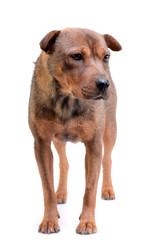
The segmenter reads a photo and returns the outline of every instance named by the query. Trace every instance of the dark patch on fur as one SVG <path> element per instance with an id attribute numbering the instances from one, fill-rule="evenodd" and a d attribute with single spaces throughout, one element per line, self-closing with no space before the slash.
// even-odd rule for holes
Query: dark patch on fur
<path id="1" fill-rule="evenodd" d="M 62 94 L 58 94 L 52 99 L 51 104 L 52 108 L 55 108 L 58 101 L 64 97 Z"/>
<path id="2" fill-rule="evenodd" d="M 70 96 L 60 94 L 62 93 L 57 93 L 57 94 L 52 101 L 51 105 L 53 110 L 58 118 L 62 121 L 63 125 L 64 124 L 72 118 L 78 117 L 83 115 L 85 113 L 86 109 L 86 107 L 82 99 L 80 99 Z"/>
<path id="3" fill-rule="evenodd" d="M 53 78 L 53 82 L 55 90 L 58 91 L 63 87 L 61 86 L 56 78 Z"/>
<path id="4" fill-rule="evenodd" d="M 62 111 L 65 107 L 68 111 L 69 109 L 69 105 L 68 104 L 69 100 L 69 96 L 68 96 L 64 97 L 64 98 L 62 102 L 62 106 L 61 104 Z"/>
<path id="5" fill-rule="evenodd" d="M 63 71 L 65 72 L 67 70 L 72 70 L 76 67 L 75 66 L 69 63 L 67 63 L 64 59 L 63 64 Z"/>
<path id="6" fill-rule="evenodd" d="M 77 117 L 81 114 L 80 103 L 80 102 L 78 98 L 77 97 L 74 101 L 74 107 L 72 113 L 72 117 L 75 118 L 73 117 Z"/>

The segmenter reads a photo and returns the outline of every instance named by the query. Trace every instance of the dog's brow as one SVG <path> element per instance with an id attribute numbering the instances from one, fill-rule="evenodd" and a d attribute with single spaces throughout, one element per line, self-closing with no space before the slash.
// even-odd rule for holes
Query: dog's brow
<path id="1" fill-rule="evenodd" d="M 109 50 L 102 47 L 100 48 L 99 48 L 97 52 L 102 55 L 109 54 L 110 54 L 110 51 Z"/>
<path id="2" fill-rule="evenodd" d="M 79 53 L 83 53 L 84 49 L 84 47 L 76 47 L 78 48 L 73 47 L 75 48 L 71 48 L 65 53 L 70 54 Z"/>
<path id="3" fill-rule="evenodd" d="M 109 50 L 102 47 L 98 48 L 96 48 L 94 53 L 96 56 L 101 58 L 105 55 L 110 55 L 110 54 Z"/>

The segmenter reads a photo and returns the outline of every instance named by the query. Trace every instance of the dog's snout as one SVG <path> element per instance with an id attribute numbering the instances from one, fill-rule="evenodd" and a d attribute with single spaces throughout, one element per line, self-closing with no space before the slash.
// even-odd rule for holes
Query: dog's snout
<path id="1" fill-rule="evenodd" d="M 109 81 L 106 79 L 98 79 L 96 82 L 96 84 L 97 88 L 101 91 L 106 91 L 108 89 L 109 85 Z"/>

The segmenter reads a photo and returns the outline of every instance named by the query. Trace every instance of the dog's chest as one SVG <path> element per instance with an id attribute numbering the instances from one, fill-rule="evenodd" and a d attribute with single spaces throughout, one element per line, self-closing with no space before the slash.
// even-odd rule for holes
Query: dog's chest
<path id="1" fill-rule="evenodd" d="M 100 134 L 102 133 L 103 134 L 105 118 L 103 117 L 105 116 L 104 111 L 104 106 L 102 101 L 95 102 L 94 104 L 90 104 L 92 103 L 88 101 L 85 102 L 85 107 L 81 106 L 79 102 L 76 109 L 74 104 L 74 106 L 69 108 L 68 111 L 60 108 L 56 108 L 55 110 L 58 110 L 52 115 L 52 113 L 48 119 L 48 115 L 46 115 L 46 118 L 39 121 L 37 121 L 36 126 L 42 136 L 42 137 L 47 135 L 49 139 L 55 138 L 62 142 L 70 141 L 75 143 L 81 141 L 81 142 L 85 142 L 89 141 L 93 139 L 97 132 Z"/>
<path id="2" fill-rule="evenodd" d="M 80 119 L 73 119 L 75 120 L 70 120 L 67 124 L 63 125 L 64 124 L 56 125 L 55 126 L 54 137 L 60 141 L 62 142 L 66 142 L 69 141 L 75 143 L 80 141 L 82 142 L 91 140 L 94 136 L 96 129 L 96 125 L 95 121 L 83 121 Z"/>
<path id="3" fill-rule="evenodd" d="M 64 96 L 60 96 L 58 97 L 57 98 L 55 106 L 54 104 L 53 106 L 57 116 L 57 123 L 55 123 L 54 130 L 54 137 L 58 139 L 59 141 L 64 142 L 68 141 L 75 142 L 87 140 L 92 138 L 94 134 L 96 127 L 97 117 L 98 113 L 96 108 L 94 104 L 90 101 L 84 101 L 80 99 L 74 98 L 69 98 Z"/>

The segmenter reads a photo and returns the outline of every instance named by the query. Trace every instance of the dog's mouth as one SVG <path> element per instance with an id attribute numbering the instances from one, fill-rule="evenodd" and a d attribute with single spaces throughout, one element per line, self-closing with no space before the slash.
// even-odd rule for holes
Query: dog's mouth
<path id="1" fill-rule="evenodd" d="M 90 99 L 93 100 L 99 100 L 103 99 L 104 100 L 105 99 L 104 96 L 100 95 L 97 96 Z"/>
<path id="2" fill-rule="evenodd" d="M 103 99 L 104 100 L 105 99 L 105 95 L 103 93 L 99 94 L 96 93 L 98 92 L 93 92 L 87 91 L 83 89 L 82 88 L 82 92 L 83 96 L 87 99 L 94 100 L 99 100 Z"/>

